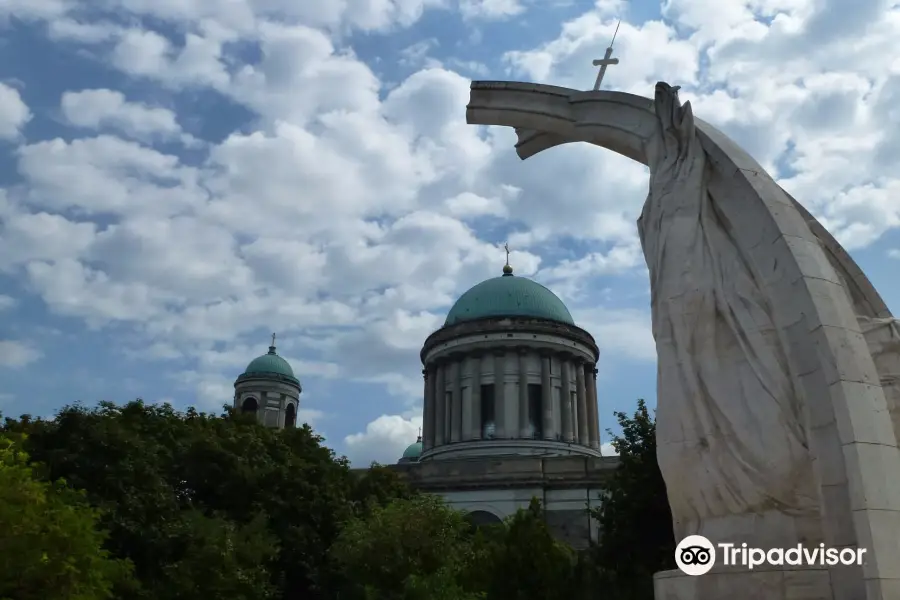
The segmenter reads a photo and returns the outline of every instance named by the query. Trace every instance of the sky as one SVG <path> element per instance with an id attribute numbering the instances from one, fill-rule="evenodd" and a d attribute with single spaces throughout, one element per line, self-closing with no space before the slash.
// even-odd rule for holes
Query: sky
<path id="1" fill-rule="evenodd" d="M 501 272 L 509 242 L 513 268 L 553 289 L 601 348 L 598 383 L 601 429 L 615 428 L 614 411 L 634 412 L 638 397 L 655 406 L 655 353 L 649 318 L 649 283 L 635 225 L 648 189 L 646 167 L 586 143 L 559 147 L 522 162 L 514 155 L 514 132 L 464 123 L 471 80 L 522 80 L 589 90 L 619 18 L 622 22 L 603 87 L 651 97 L 658 80 L 681 86 L 696 115 L 732 136 L 843 243 L 895 311 L 900 304 L 900 5 L 894 0 L 683 0 L 653 1 L 463 0 L 0 0 L 0 412 L 48 417 L 65 404 L 140 399 L 215 412 L 233 399 L 233 382 L 251 359 L 266 352 L 271 333 L 303 384 L 300 416 L 357 466 L 396 460 L 421 427 L 422 379 L 418 353 L 461 292 Z"/>

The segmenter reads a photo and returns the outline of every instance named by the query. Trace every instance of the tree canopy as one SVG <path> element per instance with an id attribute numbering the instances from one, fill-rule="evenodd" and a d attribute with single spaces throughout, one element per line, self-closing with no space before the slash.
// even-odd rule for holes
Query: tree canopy
<path id="1" fill-rule="evenodd" d="M 105 533 L 97 527 L 99 513 L 89 506 L 82 494 L 68 487 L 64 481 L 45 482 L 36 477 L 28 456 L 10 436 L 0 434 L 0 550 L 0 599 L 41 600 L 48 598 L 63 600 L 104 600 L 113 598 L 113 586 L 129 584 L 131 565 L 126 561 L 113 558 L 103 548 Z"/>
<path id="2" fill-rule="evenodd" d="M 604 506 L 594 514 L 604 529 L 601 544 L 580 555 L 551 536 L 538 500 L 500 524 L 476 528 L 437 497 L 415 493 L 391 468 L 375 465 L 361 472 L 351 470 L 345 458 L 337 457 L 308 426 L 278 431 L 259 425 L 252 417 L 229 411 L 215 415 L 134 401 L 124 405 L 66 406 L 52 419 L 6 419 L 0 432 L 0 555 L 16 557 L 0 575 L 0 600 L 29 600 L 47 597 L 76 600 L 307 600 L 544 600 L 592 598 L 600 588 L 623 600 L 652 598 L 651 573 L 669 566 L 672 556 L 671 521 L 655 456 L 654 425 L 642 401 L 633 418 L 617 414 L 624 434 L 614 440 L 621 459 Z"/>
<path id="3" fill-rule="evenodd" d="M 665 484 L 658 466 L 656 454 L 656 425 L 643 400 L 638 400 L 638 405 L 633 417 L 619 411 L 615 415 L 622 431 L 621 435 L 612 435 L 612 444 L 618 453 L 620 463 L 607 485 L 605 498 L 601 506 L 593 511 L 594 517 L 599 521 L 601 532 L 599 543 L 591 551 L 591 562 L 597 571 L 594 576 L 595 584 L 618 600 L 653 600 L 652 575 L 659 571 L 676 568 L 674 561 L 675 546 L 671 513 L 669 508 Z"/>

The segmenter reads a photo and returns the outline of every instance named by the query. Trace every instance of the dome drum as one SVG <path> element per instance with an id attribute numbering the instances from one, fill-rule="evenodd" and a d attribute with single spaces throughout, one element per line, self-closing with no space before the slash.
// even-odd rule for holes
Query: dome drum
<path id="1" fill-rule="evenodd" d="M 425 385 L 424 445 L 420 460 L 452 459 L 479 456 L 526 455 L 574 455 L 599 456 L 599 422 L 597 413 L 596 376 L 597 348 L 588 334 L 573 326 L 563 330 L 553 327 L 552 332 L 532 333 L 536 328 L 517 328 L 515 320 L 506 319 L 497 329 L 482 321 L 479 334 L 470 329 L 471 323 L 442 330 L 440 336 L 432 336 L 423 350 Z M 448 329 L 467 330 L 469 334 L 453 338 Z"/>
<path id="2" fill-rule="evenodd" d="M 301 385 L 288 362 L 276 354 L 273 334 L 273 341 L 267 354 L 255 358 L 235 381 L 234 409 L 246 413 L 253 413 L 260 424 L 278 429 L 295 427 L 299 406 L 299 397 L 302 391 Z"/>
<path id="3" fill-rule="evenodd" d="M 503 275 L 480 283 L 462 295 L 449 312 L 444 326 L 427 337 L 421 352 L 424 381 L 423 449 L 419 461 L 512 455 L 553 456 L 573 455 L 601 456 L 596 388 L 596 364 L 600 353 L 592 336 L 575 324 L 566 306 L 550 290 L 528 279 L 513 276 L 508 264 Z"/>
<path id="4" fill-rule="evenodd" d="M 474 321 L 464 322 L 451 326 L 446 326 L 432 333 L 426 340 L 419 357 L 424 365 L 443 354 L 445 350 L 468 352 L 481 348 L 484 352 L 496 347 L 505 347 L 526 344 L 536 347 L 546 346 L 547 351 L 564 351 L 568 348 L 574 354 L 579 354 L 596 362 L 600 351 L 593 337 L 586 331 L 576 326 L 534 318 L 523 318 L 495 317 Z"/>

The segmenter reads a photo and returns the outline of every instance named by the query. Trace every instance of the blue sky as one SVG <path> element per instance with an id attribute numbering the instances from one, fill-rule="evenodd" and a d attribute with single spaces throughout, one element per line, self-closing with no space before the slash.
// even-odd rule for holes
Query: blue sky
<path id="1" fill-rule="evenodd" d="M 393 460 L 414 437 L 421 420 L 420 346 L 464 289 L 500 272 L 508 240 L 516 273 L 533 277 L 558 293 L 602 348 L 599 386 L 601 427 L 613 427 L 613 410 L 631 411 L 640 396 L 655 404 L 655 357 L 649 327 L 647 275 L 633 226 L 646 193 L 646 168 L 594 147 L 560 147 L 522 163 L 513 153 L 513 132 L 465 125 L 465 107 L 470 79 L 518 79 L 588 89 L 619 17 L 622 21 L 615 52 L 622 62 L 608 71 L 605 87 L 649 96 L 657 79 L 680 85 L 698 115 L 737 139 L 842 241 L 892 307 L 899 305 L 900 187 L 893 161 L 900 156 L 900 80 L 892 63 L 900 26 L 899 10 L 877 2 L 853 4 L 870 19 L 834 19 L 846 2 L 695 0 L 656 2 L 484 0 L 284 0 L 184 0 L 170 3 L 146 0 L 10 0 L 0 3 L 0 186 L 0 412 L 48 416 L 65 403 L 143 398 L 212 410 L 231 400 L 233 379 L 266 347 L 272 330 L 303 383 L 302 413 L 337 451 L 360 463 Z"/>

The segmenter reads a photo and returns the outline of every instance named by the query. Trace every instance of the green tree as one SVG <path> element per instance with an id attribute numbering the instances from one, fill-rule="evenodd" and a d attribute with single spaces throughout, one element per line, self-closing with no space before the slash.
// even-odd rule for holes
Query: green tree
<path id="1" fill-rule="evenodd" d="M 105 536 L 97 527 L 98 514 L 86 501 L 83 495 L 73 490 L 63 481 L 46 482 L 37 478 L 28 457 L 8 435 L 0 435 L 0 558 L 0 598 L 20 600 L 43 600 L 49 598 L 64 600 L 103 600 L 113 597 L 113 585 L 127 583 L 130 575 L 130 566 L 127 562 L 111 558 L 102 547 Z"/>
<path id="2" fill-rule="evenodd" d="M 544 511 L 538 499 L 533 498 L 528 509 L 521 509 L 499 526 L 489 527 L 481 532 L 482 546 L 476 546 L 479 559 L 475 563 L 478 569 L 474 579 L 482 581 L 489 600 L 570 600 L 577 591 L 578 583 L 575 577 L 576 555 L 570 547 L 554 538 L 545 520 Z"/>
<path id="3" fill-rule="evenodd" d="M 652 575 L 659 571 L 675 568 L 673 526 L 664 481 L 659 470 L 656 453 L 655 420 L 650 414 L 643 399 L 638 401 L 637 411 L 631 417 L 621 412 L 614 413 L 622 431 L 621 436 L 613 436 L 612 444 L 618 452 L 620 463 L 609 482 L 606 497 L 601 507 L 592 511 L 601 526 L 600 542 L 590 552 L 590 561 L 595 568 L 589 585 L 619 600 L 653 600 Z"/>
<path id="4" fill-rule="evenodd" d="M 373 506 L 366 516 L 355 517 L 347 523 L 331 550 L 335 563 L 345 576 L 346 584 L 343 597 L 371 600 L 473 600 L 479 596 L 466 586 L 466 574 L 472 566 L 474 555 L 470 527 L 461 514 L 445 506 L 440 499 L 429 495 L 420 495 L 405 499 L 398 499 L 384 506 Z"/>
<path id="5" fill-rule="evenodd" d="M 44 464 L 47 480 L 63 478 L 85 493 L 91 504 L 104 510 L 103 525 L 110 532 L 106 546 L 113 555 L 132 560 L 140 587 L 115 591 L 120 600 L 237 598 L 255 600 L 333 597 L 331 589 L 337 585 L 327 554 L 343 523 L 363 510 L 363 505 L 376 505 L 403 488 L 385 476 L 379 481 L 353 476 L 345 459 L 337 458 L 308 427 L 279 431 L 262 427 L 251 418 L 228 411 L 218 417 L 191 410 L 181 413 L 166 405 L 156 406 L 137 401 L 121 406 L 105 403 L 91 410 L 77 405 L 63 408 L 53 420 L 7 419 L 6 430 L 28 432 L 27 447 L 34 458 Z"/>

